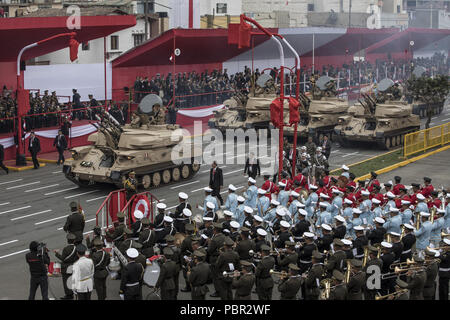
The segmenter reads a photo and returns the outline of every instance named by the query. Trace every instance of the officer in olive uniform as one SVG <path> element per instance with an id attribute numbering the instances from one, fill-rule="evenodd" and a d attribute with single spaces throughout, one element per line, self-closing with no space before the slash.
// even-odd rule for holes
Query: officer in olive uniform
<path id="1" fill-rule="evenodd" d="M 386 299 L 391 300 L 410 300 L 410 294 L 409 290 L 406 292 L 397 294 Z M 408 283 L 407 283 L 402 280 L 398 278 L 396 280 L 395 290 L 398 291 L 402 290 L 407 289 L 408 285 Z"/>
<path id="2" fill-rule="evenodd" d="M 246 227 L 242 227 L 241 229 L 240 227 L 240 239 L 237 244 L 235 250 L 238 254 L 241 260 L 245 260 L 250 261 L 251 258 L 249 253 L 251 249 L 255 252 L 256 246 L 253 240 L 249 239 L 249 234 L 250 230 Z"/>
<path id="3" fill-rule="evenodd" d="M 367 269 L 371 266 L 374 265 L 378 266 L 380 270 L 382 269 L 383 261 L 379 258 L 377 258 L 379 250 L 378 248 L 373 246 L 369 246 L 368 248 L 369 252 L 368 260 L 366 264 L 363 268 L 363 270 L 366 274 L 366 281 L 368 281 L 368 278 L 372 275 L 367 273 Z M 374 300 L 376 295 L 377 291 L 376 289 L 368 289 L 366 284 L 366 286 L 364 286 L 364 299 L 367 300 Z"/>
<path id="4" fill-rule="evenodd" d="M 131 248 L 126 251 L 126 253 L 128 264 L 123 267 L 120 288 L 119 295 L 125 300 L 142 300 L 142 286 L 143 280 L 144 270 L 143 266 L 135 261 L 139 254 L 135 248 Z"/>
<path id="5" fill-rule="evenodd" d="M 126 191 L 126 197 L 127 201 L 129 201 L 133 195 L 137 193 L 138 183 L 135 176 L 135 172 L 133 171 L 132 170 L 129 174 L 129 178 L 124 181 L 124 188 Z"/>
<path id="6" fill-rule="evenodd" d="M 110 254 L 103 250 L 103 241 L 98 238 L 95 238 L 92 243 L 94 247 L 93 253 L 90 256 L 94 264 L 95 271 L 94 272 L 94 287 L 97 293 L 98 300 L 106 300 L 106 280 L 109 273 L 106 268 L 110 262 Z"/>
<path id="7" fill-rule="evenodd" d="M 258 296 L 259 300 L 272 300 L 272 293 L 274 282 L 271 276 L 270 271 L 274 267 L 275 263 L 275 259 L 269 255 L 270 251 L 270 247 L 266 245 L 261 245 L 261 255 L 262 259 L 257 265 L 255 274 L 256 280 L 256 289 Z"/>
<path id="8" fill-rule="evenodd" d="M 131 230 L 126 227 L 125 226 L 123 237 L 124 240 L 123 240 L 118 248 L 120 252 L 124 255 L 125 255 L 127 250 L 133 247 L 133 243 L 138 241 L 131 239 L 132 234 L 133 234 L 132 230 Z"/>
<path id="9" fill-rule="evenodd" d="M 437 261 L 435 257 L 435 252 L 433 251 L 425 250 L 425 261 L 427 262 L 426 271 L 426 280 L 423 292 L 424 300 L 435 300 L 436 284 L 436 279 L 439 272 L 439 266 Z"/>
<path id="10" fill-rule="evenodd" d="M 333 270 L 332 275 L 332 280 L 330 292 L 329 300 L 347 300 L 347 287 L 345 283 L 344 282 L 345 277 L 341 272 L 337 270 Z"/>
<path id="11" fill-rule="evenodd" d="M 424 300 L 423 293 L 424 288 L 426 280 L 426 274 L 425 270 L 413 271 L 411 270 L 407 272 L 407 281 L 408 285 L 407 287 L 410 291 L 410 300 Z M 423 258 L 415 254 L 413 258 L 416 263 L 416 266 L 419 267 L 423 266 L 424 260 Z"/>
<path id="12" fill-rule="evenodd" d="M 314 251 L 311 258 L 312 259 L 312 263 L 310 268 L 304 276 L 305 297 L 304 295 L 305 300 L 318 300 L 320 294 L 319 285 L 320 281 L 322 280 L 322 276 L 324 272 L 324 266 L 320 263 L 322 259 L 323 255 L 318 251 Z"/>
<path id="13" fill-rule="evenodd" d="M 163 253 L 165 258 L 165 262 L 160 266 L 160 273 L 155 287 L 161 289 L 161 300 L 175 300 L 176 293 L 175 290 L 175 283 L 174 281 L 175 275 L 178 269 L 177 268 L 175 261 L 171 260 L 174 253 L 172 249 L 168 247 L 163 249 Z"/>
<path id="14" fill-rule="evenodd" d="M 192 259 L 193 250 L 192 245 L 193 240 L 194 236 L 194 224 L 186 224 L 185 227 L 186 237 L 182 242 L 180 248 L 180 255 L 181 265 L 183 273 L 183 277 L 185 281 L 185 287 L 180 290 L 183 292 L 190 292 L 191 288 L 187 278 L 187 274 L 188 264 Z"/>
<path id="15" fill-rule="evenodd" d="M 78 202 L 71 202 L 70 205 L 71 213 L 72 214 L 67 217 L 66 222 L 63 228 L 64 231 L 69 233 L 73 233 L 76 237 L 75 244 L 79 244 L 82 242 L 83 238 L 83 234 L 85 223 L 84 215 L 79 211 L 79 207 L 77 203 Z"/>
<path id="16" fill-rule="evenodd" d="M 209 264 L 205 262 L 206 254 L 200 250 L 196 250 L 193 255 L 194 257 L 194 262 L 195 266 L 189 271 L 187 273 L 188 280 L 192 287 L 191 296 L 192 300 L 205 300 L 205 296 L 208 291 L 207 283 L 210 283 L 212 280 L 212 275 L 211 270 Z"/>
<path id="17" fill-rule="evenodd" d="M 216 262 L 215 270 L 217 270 L 219 291 L 220 296 L 222 300 L 232 300 L 232 278 L 224 276 L 222 272 L 228 272 L 240 269 L 240 259 L 238 253 L 232 250 L 234 243 L 229 237 L 225 237 L 224 246 Z"/>
<path id="18" fill-rule="evenodd" d="M 280 253 L 277 258 L 277 264 L 280 269 L 280 271 L 288 271 L 289 267 L 288 267 L 291 263 L 296 265 L 298 260 L 298 254 L 295 250 L 295 242 L 290 241 L 286 241 L 285 244 L 286 248 L 286 252 L 284 253 Z"/>
<path id="19" fill-rule="evenodd" d="M 102 243 L 103 245 L 103 238 L 101 234 L 101 230 L 100 226 L 95 226 L 93 229 L 93 239 L 91 240 L 88 234 L 85 238 L 86 243 L 86 247 L 90 250 L 94 247 L 93 241 L 96 239 L 99 239 Z"/>
<path id="20" fill-rule="evenodd" d="M 334 239 L 333 242 L 334 249 L 334 253 L 330 256 L 325 267 L 326 267 L 327 272 L 331 274 L 333 270 L 337 270 L 341 272 L 343 272 L 344 265 L 344 261 L 346 258 L 346 254 L 343 250 L 344 243 L 339 239 Z"/>
<path id="21" fill-rule="evenodd" d="M 167 245 L 168 248 L 172 249 L 173 253 L 171 259 L 173 261 L 176 263 L 176 270 L 174 278 L 175 286 L 175 300 L 177 300 L 177 296 L 179 291 L 179 277 L 181 269 L 181 261 L 182 257 L 181 256 L 181 252 L 180 248 L 175 245 L 175 237 L 170 234 L 165 237 L 165 238 Z"/>
<path id="22" fill-rule="evenodd" d="M 351 273 L 349 281 L 347 284 L 348 295 L 347 300 L 362 300 L 363 296 L 363 290 L 365 286 L 366 282 L 366 273 L 361 270 L 362 266 L 362 261 L 357 259 L 351 259 Z"/>
<path id="23" fill-rule="evenodd" d="M 78 257 L 76 253 L 76 247 L 75 243 L 76 237 L 73 233 L 67 233 L 67 239 L 68 245 L 64 247 L 61 254 L 56 250 L 54 250 L 55 255 L 61 262 L 61 270 L 63 285 L 65 296 L 60 299 L 63 300 L 73 300 L 73 291 L 67 287 L 67 280 L 70 276 L 72 272 L 68 273 L 68 269 L 72 264 L 78 260 Z"/>
<path id="24" fill-rule="evenodd" d="M 289 273 L 285 276 L 281 276 L 279 285 L 278 286 L 278 290 L 280 293 L 280 300 L 296 300 L 296 296 L 300 289 L 302 283 L 302 279 L 299 273 L 300 269 L 298 267 L 295 263 L 288 264 Z"/>
<path id="25" fill-rule="evenodd" d="M 234 300 L 251 300 L 251 295 L 252 289 L 255 283 L 256 278 L 252 272 L 253 264 L 246 260 L 241 260 L 240 263 L 242 269 L 240 273 L 236 269 L 232 283 L 232 287 L 237 290 L 235 292 Z"/>
<path id="26" fill-rule="evenodd" d="M 214 222 L 213 225 L 214 229 L 213 230 L 213 234 L 208 244 L 207 253 L 207 261 L 209 261 L 213 278 L 214 287 L 216 291 L 209 296 L 214 297 L 219 297 L 219 291 L 220 285 L 218 282 L 218 272 L 216 268 L 216 263 L 220 253 L 220 249 L 223 245 L 225 240 L 225 234 L 221 233 L 222 229 L 222 224 Z"/>
<path id="27" fill-rule="evenodd" d="M 106 232 L 106 236 L 111 239 L 116 247 L 119 247 L 121 243 L 124 239 L 123 240 L 124 235 L 124 231 L 126 227 L 124 220 L 125 216 L 123 212 L 119 212 L 117 213 L 118 225 L 113 229 L 115 230 L 111 233 L 108 229 Z"/>
<path id="28" fill-rule="evenodd" d="M 150 227 L 150 220 L 147 218 L 143 218 L 141 221 L 143 230 L 140 232 L 138 241 L 141 245 L 142 243 L 142 249 L 141 251 L 147 259 L 154 255 L 154 247 L 156 236 L 155 238 L 155 233 Z"/>
<path id="29" fill-rule="evenodd" d="M 439 300 L 448 300 L 449 291 L 450 265 L 450 239 L 444 237 L 440 243 L 442 250 L 440 258 L 439 271 Z"/>

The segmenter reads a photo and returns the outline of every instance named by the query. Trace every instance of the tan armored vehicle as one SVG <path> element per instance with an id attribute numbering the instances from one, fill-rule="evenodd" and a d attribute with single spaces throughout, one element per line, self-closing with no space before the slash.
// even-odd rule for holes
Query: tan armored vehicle
<path id="1" fill-rule="evenodd" d="M 214 115 L 213 117 L 209 119 L 208 124 L 209 128 L 215 128 L 220 130 L 223 132 L 227 129 L 233 129 L 242 128 L 244 125 L 246 114 L 245 106 L 247 102 L 248 97 L 241 93 L 237 93 L 236 95 L 224 101 L 225 106 L 222 110 L 213 111 Z"/>
<path id="2" fill-rule="evenodd" d="M 171 183 L 189 179 L 199 171 L 200 163 L 194 160 L 194 155 L 201 155 L 201 150 L 194 151 L 194 146 L 189 137 L 183 137 L 181 130 L 177 131 L 178 125 L 144 125 L 139 128 L 122 127 L 106 112 L 97 124 L 98 132 L 91 134 L 87 140 L 94 144 L 88 146 L 78 147 L 71 149 L 72 155 L 74 160 L 65 162 L 63 171 L 68 179 L 81 186 L 86 186 L 98 183 L 105 183 L 114 184 L 119 187 L 123 188 L 123 181 L 130 171 L 135 171 L 138 183 L 146 189 L 152 188 Z"/>
<path id="3" fill-rule="evenodd" d="M 297 129 L 298 133 L 298 137 L 303 137 L 312 136 L 315 141 L 318 142 L 322 140 L 324 133 L 331 137 L 338 122 L 339 117 L 347 114 L 348 107 L 348 103 L 346 100 L 335 97 L 336 93 L 335 83 L 333 79 L 327 76 L 321 76 L 313 86 L 311 93 L 313 99 L 311 100 L 303 94 L 300 94 L 300 100 L 307 108 L 300 111 L 300 123 Z M 285 136 L 293 136 L 294 132 L 294 127 L 285 127 Z"/>
<path id="4" fill-rule="evenodd" d="M 416 131 L 420 129 L 420 118 L 416 115 L 412 114 L 412 107 L 405 102 L 390 102 L 382 104 L 378 104 L 375 100 L 368 95 L 364 95 L 364 101 L 359 100 L 359 102 L 348 109 L 348 115 L 339 117 L 339 123 L 335 128 L 335 132 L 338 142 L 343 146 L 349 146 L 351 142 L 369 142 L 376 143 L 380 148 L 389 149 L 397 147 L 402 145 L 405 134 Z"/>

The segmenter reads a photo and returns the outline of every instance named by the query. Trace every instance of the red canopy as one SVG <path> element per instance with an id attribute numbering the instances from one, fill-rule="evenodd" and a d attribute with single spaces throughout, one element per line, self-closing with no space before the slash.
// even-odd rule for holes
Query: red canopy
<path id="1" fill-rule="evenodd" d="M 69 30 L 66 25 L 67 16 L 45 17 L 0 18 L 0 43 L 2 43 L 2 50 L 0 50 L 0 61 L 16 61 L 18 54 L 23 47 L 54 35 L 73 31 L 77 33 L 76 38 L 80 43 L 103 37 L 123 29 L 136 25 L 136 20 L 135 16 L 127 15 L 112 15 L 108 16 L 81 16 L 81 29 L 77 30 Z M 69 39 L 65 38 L 57 38 L 41 46 L 36 47 L 26 51 L 23 56 L 24 61 L 39 56 L 68 47 Z"/>

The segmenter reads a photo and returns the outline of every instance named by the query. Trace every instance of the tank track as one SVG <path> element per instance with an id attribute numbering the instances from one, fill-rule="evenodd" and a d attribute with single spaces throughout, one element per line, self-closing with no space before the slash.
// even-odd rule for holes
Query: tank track
<path id="1" fill-rule="evenodd" d="M 413 108 L 413 114 L 415 114 L 419 116 L 422 119 L 427 117 L 427 105 L 425 104 L 419 104 L 414 107 Z M 433 115 L 437 115 L 442 113 L 444 105 L 444 102 L 440 103 L 433 103 L 432 105 Z"/>

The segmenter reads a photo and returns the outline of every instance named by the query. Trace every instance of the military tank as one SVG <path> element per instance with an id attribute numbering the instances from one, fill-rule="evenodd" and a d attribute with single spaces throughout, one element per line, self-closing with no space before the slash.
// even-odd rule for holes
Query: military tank
<path id="1" fill-rule="evenodd" d="M 131 171 L 135 171 L 138 183 L 146 189 L 154 188 L 174 182 L 186 180 L 195 175 L 200 170 L 200 163 L 194 159 L 194 155 L 201 155 L 201 150 L 195 150 L 190 138 L 185 138 L 180 131 L 175 131 L 180 127 L 176 125 L 159 125 L 145 124 L 133 129 L 130 125 L 123 127 L 107 112 L 98 118 L 99 122 L 93 125 L 97 127 L 98 131 L 87 138 L 93 145 L 71 148 L 73 160 L 65 162 L 63 169 L 66 178 L 80 186 L 87 186 L 99 183 L 107 183 L 122 187 L 127 174 Z"/>
<path id="2" fill-rule="evenodd" d="M 298 137 L 312 136 L 317 143 L 322 140 L 324 133 L 331 137 L 338 122 L 339 117 L 345 115 L 349 107 L 347 101 L 336 97 L 337 94 L 334 79 L 327 76 L 321 76 L 313 86 L 312 93 L 312 100 L 302 93 L 300 95 L 300 99 L 302 106 L 300 110 L 300 122 L 297 128 Z M 289 137 L 293 137 L 294 131 L 294 126 L 284 128 L 285 135 Z M 288 122 L 288 115 L 284 122 Z"/>
<path id="3" fill-rule="evenodd" d="M 402 101 L 394 102 L 378 103 L 369 94 L 363 94 L 364 100 L 359 100 L 359 102 L 348 108 L 348 115 L 340 116 L 338 120 L 338 124 L 335 128 L 335 134 L 340 145 L 347 147 L 353 142 L 357 142 L 376 143 L 380 148 L 387 149 L 391 149 L 402 145 L 405 134 L 416 131 L 420 129 L 420 121 L 419 116 L 412 114 L 412 106 Z"/>
<path id="4" fill-rule="evenodd" d="M 246 111 L 245 106 L 249 97 L 241 93 L 237 92 L 233 97 L 224 101 L 225 108 L 219 110 L 213 111 L 213 117 L 209 119 L 208 124 L 209 127 L 218 129 L 224 133 L 226 129 L 232 129 L 243 128 L 246 117 Z"/>

